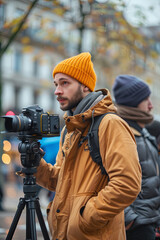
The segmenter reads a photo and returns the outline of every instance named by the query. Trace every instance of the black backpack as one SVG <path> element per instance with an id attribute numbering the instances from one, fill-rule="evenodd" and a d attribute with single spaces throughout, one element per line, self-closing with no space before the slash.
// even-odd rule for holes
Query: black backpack
<path id="1" fill-rule="evenodd" d="M 88 140 L 88 146 L 90 153 L 91 156 L 93 161 L 99 165 L 102 173 L 103 174 L 108 176 L 108 175 L 104 167 L 103 168 L 102 159 L 100 153 L 99 142 L 99 138 L 98 133 L 99 125 L 103 117 L 108 114 L 115 114 L 111 112 L 110 112 L 94 117 L 94 120 L 91 125 L 87 135 L 84 137 L 82 139 L 79 144 L 80 147 L 84 141 L 87 140 Z M 64 133 L 62 139 L 62 145 L 63 145 L 66 133 L 67 133 L 67 129 L 65 127 Z"/>

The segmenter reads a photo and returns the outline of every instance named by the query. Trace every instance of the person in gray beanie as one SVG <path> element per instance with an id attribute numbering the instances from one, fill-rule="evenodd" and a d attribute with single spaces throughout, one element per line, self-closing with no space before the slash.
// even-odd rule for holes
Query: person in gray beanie
<path id="1" fill-rule="evenodd" d="M 160 182 L 158 164 L 159 159 L 157 145 L 154 137 L 150 135 L 145 126 L 153 121 L 153 117 L 150 113 L 153 107 L 150 97 L 151 91 L 148 85 L 144 81 L 140 79 L 135 76 L 129 75 L 120 75 L 116 77 L 116 78 L 112 88 L 115 101 L 117 108 L 117 113 L 128 123 L 134 134 L 136 140 L 139 159 L 142 171 L 142 179 L 141 190 L 137 198 L 130 206 L 125 209 L 125 220 L 126 232 L 127 240 L 155 240 L 155 231 L 156 227 L 160 226 L 160 188 L 159 190 Z"/>

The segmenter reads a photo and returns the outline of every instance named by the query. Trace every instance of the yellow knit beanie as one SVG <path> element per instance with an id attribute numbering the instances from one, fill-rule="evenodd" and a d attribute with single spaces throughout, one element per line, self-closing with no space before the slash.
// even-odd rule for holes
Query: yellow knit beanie
<path id="1" fill-rule="evenodd" d="M 91 56 L 89 52 L 84 52 L 76 56 L 71 57 L 62 61 L 58 64 L 55 67 L 53 71 L 53 78 L 54 78 L 56 73 L 63 73 L 70 76 L 80 82 L 86 86 L 93 92 L 96 84 L 96 75 L 94 70 L 92 61 L 91 60 Z"/>

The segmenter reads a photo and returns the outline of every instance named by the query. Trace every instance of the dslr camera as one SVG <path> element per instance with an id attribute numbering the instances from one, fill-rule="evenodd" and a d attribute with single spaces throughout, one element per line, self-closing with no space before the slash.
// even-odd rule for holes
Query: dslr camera
<path id="1" fill-rule="evenodd" d="M 48 112 L 44 113 L 42 108 L 37 105 L 33 105 L 22 109 L 22 113 L 19 115 L 9 116 L 3 116 L 1 117 L 5 119 L 5 121 L 4 125 L 7 132 L 18 132 L 21 134 L 19 135 L 31 136 L 35 138 L 41 139 L 43 137 L 49 137 L 58 136 L 60 133 L 60 126 L 59 119 L 58 115 L 50 114 Z"/>

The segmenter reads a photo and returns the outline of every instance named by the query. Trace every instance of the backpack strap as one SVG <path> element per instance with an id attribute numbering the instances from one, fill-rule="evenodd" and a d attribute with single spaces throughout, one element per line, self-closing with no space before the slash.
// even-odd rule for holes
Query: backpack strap
<path id="1" fill-rule="evenodd" d="M 108 175 L 104 167 L 103 166 L 102 159 L 100 154 L 99 141 L 99 137 L 98 132 L 100 123 L 103 118 L 107 113 L 106 113 L 99 116 L 94 117 L 94 122 L 92 122 L 91 126 L 88 133 L 88 145 L 90 153 L 91 156 L 93 161 L 97 163 L 100 167 L 102 174 L 107 175 L 108 177 Z"/>
<path id="2" fill-rule="evenodd" d="M 99 137 L 98 132 L 100 123 L 104 116 L 108 114 L 117 114 L 112 112 L 107 112 L 107 113 L 94 117 L 92 117 L 92 123 L 88 132 L 87 136 L 86 136 L 80 141 L 79 146 L 86 140 L 88 140 L 88 146 L 92 160 L 99 165 L 102 173 L 103 174 L 107 176 L 108 176 L 108 174 L 103 166 L 102 159 L 100 153 L 99 141 Z M 67 133 L 67 131 L 66 126 L 62 137 L 62 145 L 63 145 L 66 133 Z"/>

